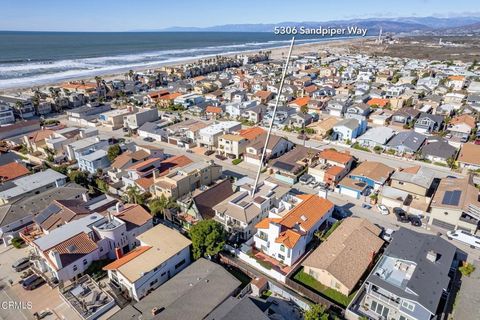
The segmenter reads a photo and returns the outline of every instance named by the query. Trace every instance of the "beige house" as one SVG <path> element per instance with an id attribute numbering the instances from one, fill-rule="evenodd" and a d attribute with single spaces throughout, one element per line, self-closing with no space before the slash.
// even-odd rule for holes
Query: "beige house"
<path id="1" fill-rule="evenodd" d="M 218 150 L 217 148 L 218 153 L 223 154 L 226 156 L 233 156 L 238 159 L 246 150 L 247 144 L 248 144 L 248 140 L 240 135 L 229 134 L 225 134 L 219 138 L 218 143 Z"/>
<path id="2" fill-rule="evenodd" d="M 479 191 L 474 185 L 472 179 L 472 175 L 464 178 L 448 178 L 442 179 L 434 196 L 431 205 L 429 224 L 437 226 L 447 230 L 461 229 L 472 233 L 476 233 L 478 229 L 480 218 L 480 210 Z"/>
<path id="3" fill-rule="evenodd" d="M 220 178 L 222 171 L 222 167 L 216 164 L 211 160 L 203 162 L 195 162 L 175 170 L 165 175 L 155 179 L 152 188 L 152 192 L 156 197 L 160 197 L 162 194 L 169 198 L 177 199 L 201 187 L 210 185 Z"/>
<path id="4" fill-rule="evenodd" d="M 333 128 L 339 121 L 337 118 L 333 117 L 328 117 L 328 118 L 314 122 L 306 127 L 312 129 L 313 129 L 314 133 L 313 135 L 313 139 L 322 139 L 328 135 L 331 131 Z"/>
<path id="5" fill-rule="evenodd" d="M 391 177 L 390 185 L 383 188 L 381 196 L 381 203 L 388 207 L 399 207 L 403 208 L 407 211 L 416 214 L 423 214 L 427 211 L 431 201 L 431 191 L 435 176 L 435 172 L 428 168 L 420 166 L 415 166 L 398 170 Z"/>
<path id="6" fill-rule="evenodd" d="M 304 272 L 315 278 L 318 282 L 339 292 L 347 296 L 354 290 L 362 276 L 366 273 L 373 264 L 376 255 L 381 248 L 384 242 L 379 236 L 382 230 L 365 219 L 356 217 L 349 217 L 343 221 L 331 235 L 303 262 Z"/>

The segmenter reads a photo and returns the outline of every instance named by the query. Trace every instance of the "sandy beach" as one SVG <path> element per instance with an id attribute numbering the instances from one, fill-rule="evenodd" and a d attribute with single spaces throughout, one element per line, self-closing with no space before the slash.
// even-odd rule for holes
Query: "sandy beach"
<path id="1" fill-rule="evenodd" d="M 194 63 L 199 60 L 214 56 L 214 55 L 197 56 L 193 59 L 179 59 L 179 61 L 171 62 L 158 63 L 146 66 L 141 66 L 134 68 L 120 68 L 114 72 L 105 73 L 99 72 L 87 77 L 83 76 L 77 77 L 73 76 L 63 79 L 60 81 L 45 82 L 37 85 L 32 85 L 18 86 L 6 89 L 1 89 L 0 93 L 8 93 L 17 92 L 23 90 L 27 90 L 31 88 L 38 88 L 52 86 L 57 86 L 63 83 L 71 81 L 79 81 L 81 80 L 87 82 L 94 81 L 95 76 L 101 76 L 104 80 L 123 79 L 125 73 L 131 70 L 138 72 L 146 72 L 149 70 L 154 70 L 164 66 L 178 66 L 190 63 Z M 299 55 L 310 52 L 316 52 L 327 49 L 329 50 L 342 51 L 347 50 L 353 44 L 358 45 L 367 40 L 369 38 L 350 38 L 346 39 L 335 39 L 312 43 L 295 44 L 291 55 Z M 232 53 L 222 54 L 222 56 L 232 56 L 240 54 L 253 54 L 262 51 L 271 51 L 270 59 L 275 60 L 280 59 L 288 53 L 289 45 L 281 47 L 265 48 L 258 50 L 239 51 Z"/>

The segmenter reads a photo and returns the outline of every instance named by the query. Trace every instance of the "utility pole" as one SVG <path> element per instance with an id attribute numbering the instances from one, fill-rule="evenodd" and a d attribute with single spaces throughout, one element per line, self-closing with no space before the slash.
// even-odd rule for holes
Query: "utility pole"
<path id="1" fill-rule="evenodd" d="M 292 37 L 290 46 L 285 64 L 283 71 L 279 88 L 279 92 L 276 98 L 275 106 L 274 106 L 272 118 L 269 126 L 265 143 L 260 161 L 260 163 L 256 177 L 254 187 L 252 193 L 252 200 L 257 190 L 257 186 L 264 161 L 266 154 L 267 147 L 269 142 L 272 129 L 280 99 L 281 94 L 283 89 L 285 79 L 288 67 L 290 61 L 291 55 L 295 40 L 295 37 Z"/>

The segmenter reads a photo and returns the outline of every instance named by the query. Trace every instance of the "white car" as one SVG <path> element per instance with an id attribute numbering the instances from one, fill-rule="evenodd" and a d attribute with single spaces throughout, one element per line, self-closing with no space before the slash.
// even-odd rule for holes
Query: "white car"
<path id="1" fill-rule="evenodd" d="M 387 215 L 389 214 L 389 210 L 388 209 L 385 205 L 378 205 L 376 206 L 379 212 L 383 215 Z"/>
<path id="2" fill-rule="evenodd" d="M 385 230 L 382 236 L 382 237 L 385 241 L 390 242 L 392 238 L 392 236 L 394 232 L 394 230 L 389 228 Z"/>
<path id="3" fill-rule="evenodd" d="M 456 230 L 454 231 L 449 231 L 447 232 L 447 236 L 449 240 L 455 239 L 456 240 L 464 243 L 468 245 L 472 248 L 480 248 L 480 236 L 472 235 L 472 234 L 462 230 Z"/>

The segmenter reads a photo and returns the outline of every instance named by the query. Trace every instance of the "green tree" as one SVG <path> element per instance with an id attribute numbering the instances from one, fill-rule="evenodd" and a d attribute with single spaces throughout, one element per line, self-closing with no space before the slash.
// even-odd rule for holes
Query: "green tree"
<path id="1" fill-rule="evenodd" d="M 148 206 L 152 215 L 152 216 L 156 217 L 160 216 L 164 216 L 165 212 L 166 209 L 176 207 L 177 205 L 174 199 L 170 197 L 171 198 L 167 198 L 163 193 L 161 196 L 153 199 L 148 203 Z"/>
<path id="2" fill-rule="evenodd" d="M 118 144 L 114 144 L 108 148 L 107 154 L 108 158 L 112 163 L 118 155 L 119 156 L 122 152 L 122 151 Z"/>
<path id="3" fill-rule="evenodd" d="M 192 241 L 193 253 L 194 259 L 207 256 L 214 256 L 222 250 L 225 243 L 226 237 L 226 233 L 222 226 L 217 222 L 213 220 L 201 220 L 191 228 L 189 233 Z"/>
<path id="4" fill-rule="evenodd" d="M 107 182 L 99 178 L 95 179 L 97 187 L 101 192 L 106 194 L 109 193 L 109 186 Z"/>
<path id="5" fill-rule="evenodd" d="M 70 181 L 85 187 L 88 187 L 89 183 L 88 174 L 82 171 L 78 170 L 72 170 L 69 174 L 68 176 Z"/>
<path id="6" fill-rule="evenodd" d="M 125 194 L 128 201 L 128 202 L 138 204 L 142 204 L 145 202 L 145 198 L 138 187 L 134 185 L 135 186 L 129 186 L 126 188 L 126 192 Z"/>
<path id="7" fill-rule="evenodd" d="M 309 109 L 307 105 L 304 105 L 300 107 L 300 111 L 301 113 L 306 114 L 308 113 Z"/>
<path id="8" fill-rule="evenodd" d="M 305 312 L 304 316 L 304 320 L 328 320 L 328 313 L 326 313 L 326 309 L 324 305 L 318 304 L 312 304 L 309 309 Z"/>

